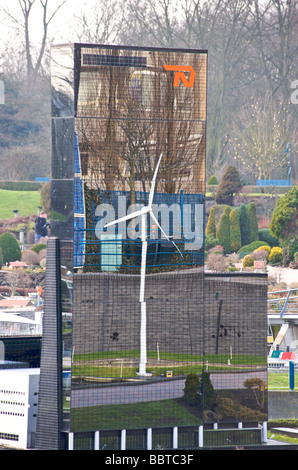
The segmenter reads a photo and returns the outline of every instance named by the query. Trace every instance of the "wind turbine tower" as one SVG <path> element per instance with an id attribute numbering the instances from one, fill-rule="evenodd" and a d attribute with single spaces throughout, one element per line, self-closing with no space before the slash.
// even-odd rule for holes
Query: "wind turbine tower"
<path id="1" fill-rule="evenodd" d="M 156 178 L 162 157 L 161 153 L 156 167 L 151 184 L 148 205 L 143 207 L 139 210 L 120 218 L 105 225 L 105 228 L 137 217 L 141 217 L 141 236 L 142 246 L 141 261 L 140 284 L 139 303 L 140 301 L 140 354 L 139 369 L 138 376 L 148 376 L 152 375 L 146 372 L 147 356 L 147 343 L 146 322 L 147 318 L 145 296 L 145 277 L 146 271 L 147 249 L 147 216 L 148 214 L 159 228 L 167 240 L 172 242 L 182 257 L 181 252 L 173 240 L 170 240 L 168 236 L 163 230 L 153 212 L 152 207 L 153 200 L 156 181 Z"/>

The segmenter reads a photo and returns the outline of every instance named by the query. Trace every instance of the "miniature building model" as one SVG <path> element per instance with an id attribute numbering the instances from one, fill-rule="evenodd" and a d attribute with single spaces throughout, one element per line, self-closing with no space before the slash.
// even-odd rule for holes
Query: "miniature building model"
<path id="1" fill-rule="evenodd" d="M 261 442 L 259 423 L 267 420 L 266 399 L 260 407 L 248 380 L 254 378 L 266 385 L 266 276 L 204 275 L 204 235 L 207 51 L 71 44 L 52 48 L 52 239 L 48 240 L 47 282 L 61 293 L 56 304 L 45 297 L 45 317 L 52 318 L 51 328 L 44 323 L 44 358 L 48 344 L 56 344 L 53 363 L 44 370 L 42 358 L 38 447 L 127 449 L 187 446 L 202 446 L 201 426 L 208 432 L 216 424 L 241 422 L 251 433 L 243 432 L 243 441 Z M 152 206 L 158 225 L 148 215 L 145 226 L 142 217 L 122 221 L 124 217 L 149 205 L 153 176 L 159 161 Z M 146 304 L 146 323 L 142 324 L 140 304 L 140 284 L 146 244 L 144 300 Z M 139 374 L 141 341 L 145 340 L 146 374 Z M 49 410 L 46 403 L 46 388 L 53 386 L 55 409 Z M 51 429 L 45 418 L 56 412 L 56 430 Z M 245 405 L 241 392 L 244 388 L 251 399 Z M 51 369 L 58 374 L 56 383 L 51 382 Z M 197 379 L 195 394 L 188 384 Z M 146 235 L 144 244 L 142 228 Z M 220 392 L 225 387 L 226 395 Z"/>

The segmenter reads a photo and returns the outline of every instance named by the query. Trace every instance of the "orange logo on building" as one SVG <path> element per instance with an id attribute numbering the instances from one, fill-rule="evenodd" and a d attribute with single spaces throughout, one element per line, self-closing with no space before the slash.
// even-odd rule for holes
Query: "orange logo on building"
<path id="1" fill-rule="evenodd" d="M 184 66 L 168 65 L 164 65 L 165 70 L 170 71 L 175 71 L 173 86 L 174 87 L 178 87 L 179 85 L 180 80 L 181 80 L 184 86 L 190 88 L 194 86 L 195 73 L 194 69 L 190 66 Z M 188 80 L 184 72 L 190 72 L 190 75 Z"/>

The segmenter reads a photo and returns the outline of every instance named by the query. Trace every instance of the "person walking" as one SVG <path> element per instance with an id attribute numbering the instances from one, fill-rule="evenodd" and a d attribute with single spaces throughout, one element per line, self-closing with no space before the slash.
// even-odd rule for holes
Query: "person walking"
<path id="1" fill-rule="evenodd" d="M 49 236 L 48 235 L 47 222 L 46 217 L 47 219 L 47 215 L 45 211 L 41 211 L 38 217 L 36 218 L 35 223 L 35 243 L 37 243 L 40 238 Z"/>

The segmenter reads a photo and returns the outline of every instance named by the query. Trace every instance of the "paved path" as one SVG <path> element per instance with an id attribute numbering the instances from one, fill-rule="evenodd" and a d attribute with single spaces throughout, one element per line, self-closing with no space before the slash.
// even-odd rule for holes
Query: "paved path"
<path id="1" fill-rule="evenodd" d="M 132 385 L 115 385 L 111 386 L 107 385 L 100 387 L 85 388 L 73 390 L 71 398 L 72 407 L 96 406 L 100 405 L 117 404 L 128 404 L 140 402 L 156 401 L 164 399 L 173 399 L 183 396 L 183 391 L 185 384 L 185 379 L 168 380 L 160 382 L 152 382 L 142 385 L 138 384 Z M 243 383 L 245 379 L 257 376 L 263 380 L 266 380 L 267 372 L 238 373 L 210 374 L 211 380 L 215 389 L 234 389 L 243 388 Z"/>
<path id="2" fill-rule="evenodd" d="M 289 285 L 293 282 L 298 282 L 298 269 L 285 268 L 281 267 L 276 267 L 268 266 L 268 275 L 272 274 L 276 275 L 279 282 L 285 282 Z"/>

